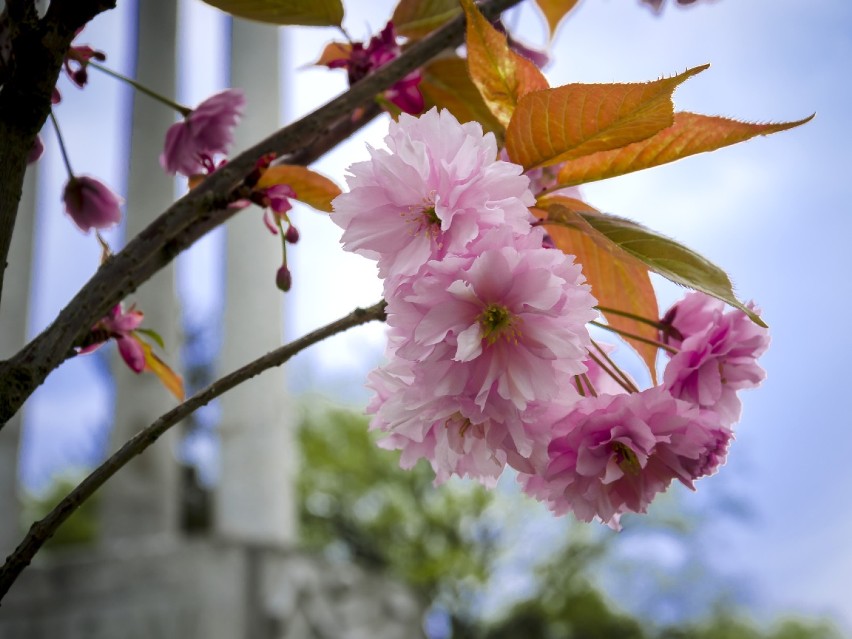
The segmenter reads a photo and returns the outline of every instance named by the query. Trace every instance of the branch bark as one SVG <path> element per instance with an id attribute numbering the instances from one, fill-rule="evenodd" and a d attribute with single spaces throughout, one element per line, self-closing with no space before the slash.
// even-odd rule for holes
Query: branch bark
<path id="1" fill-rule="evenodd" d="M 7 19 L 10 32 L 11 56 L 2 73 L 0 93 L 0 268 L 0 301 L 10 245 L 21 195 L 27 157 L 51 109 L 51 97 L 66 53 L 77 31 L 96 15 L 115 6 L 115 0 L 54 0 L 43 19 L 38 19 L 33 0 L 7 0 Z"/>
<path id="2" fill-rule="evenodd" d="M 106 312 L 208 231 L 226 221 L 235 211 L 226 209 L 228 195 L 253 169 L 257 158 L 268 153 L 276 153 L 287 162 L 306 164 L 315 160 L 364 123 L 365 117 L 353 121 L 353 112 L 370 105 L 377 94 L 446 49 L 457 46 L 463 41 L 464 17 L 459 16 L 406 50 L 401 56 L 355 84 L 347 92 L 300 120 L 280 130 L 232 160 L 179 200 L 110 260 L 105 263 L 62 311 L 50 326 L 12 358 L 0 364 L 0 429 L 73 347 Z M 518 4 L 521 0 L 489 0 L 480 7 L 486 17 L 494 19 L 505 9 Z"/>
<path id="3" fill-rule="evenodd" d="M 8 558 L 0 571 L 0 601 L 42 546 L 71 514 L 116 472 L 155 442 L 161 435 L 195 411 L 236 386 L 269 369 L 283 364 L 302 350 L 326 338 L 354 327 L 376 320 L 384 320 L 386 302 L 382 301 L 366 309 L 359 308 L 345 316 L 265 355 L 221 378 L 162 416 L 132 438 L 87 477 L 53 508 L 48 515 L 31 526 L 25 538 Z"/>

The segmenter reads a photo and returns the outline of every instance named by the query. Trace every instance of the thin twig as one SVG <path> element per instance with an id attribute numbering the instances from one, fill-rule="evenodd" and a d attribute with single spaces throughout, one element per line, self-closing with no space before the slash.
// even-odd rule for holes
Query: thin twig
<path id="1" fill-rule="evenodd" d="M 601 323 L 593 320 L 589 322 L 590 324 L 625 337 L 633 339 L 665 350 L 670 353 L 674 354 L 678 352 L 677 349 L 661 342 L 649 339 L 617 328 L 611 325 Z"/>
<path id="2" fill-rule="evenodd" d="M 382 301 L 366 309 L 360 308 L 341 318 L 263 356 L 219 379 L 163 415 L 128 441 L 115 453 L 90 474 L 64 498 L 60 501 L 48 515 L 32 525 L 24 539 L 7 559 L 0 572 L 0 600 L 44 544 L 70 515 L 117 471 L 155 442 L 162 434 L 201 407 L 240 384 L 270 368 L 279 366 L 304 349 L 324 339 L 353 327 L 384 318 L 386 302 Z"/>
<path id="3" fill-rule="evenodd" d="M 316 159 L 364 124 L 368 118 L 354 119 L 352 114 L 362 107 L 369 107 L 377 94 L 446 49 L 462 43 L 464 28 L 463 16 L 459 16 L 406 50 L 402 55 L 355 84 L 345 93 L 301 120 L 282 129 L 233 159 L 173 205 L 101 267 L 60 313 L 51 325 L 8 361 L 0 363 L 0 429 L 32 393 L 61 362 L 62 355 L 109 310 L 206 233 L 227 220 L 235 211 L 226 207 L 228 194 L 254 169 L 256 159 L 272 151 L 289 163 L 306 164 Z M 479 7 L 485 16 L 492 20 L 503 10 L 517 4 L 521 0 L 490 0 Z"/>

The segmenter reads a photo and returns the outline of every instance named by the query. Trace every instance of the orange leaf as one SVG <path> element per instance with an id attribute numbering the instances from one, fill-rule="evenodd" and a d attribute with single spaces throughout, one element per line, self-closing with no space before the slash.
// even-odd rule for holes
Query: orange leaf
<path id="1" fill-rule="evenodd" d="M 793 128 L 809 121 L 813 116 L 795 122 L 775 123 L 747 123 L 720 117 L 708 116 L 685 112 L 674 113 L 673 125 L 644 140 L 620 148 L 591 154 L 565 163 L 558 173 L 558 184 L 566 186 L 587 183 L 671 162 L 695 154 L 714 150 L 748 140 L 759 135 L 765 135 Z"/>
<path id="2" fill-rule="evenodd" d="M 533 63 L 510 49 L 505 35 L 496 30 L 481 13 L 471 0 L 460 0 L 467 19 L 466 41 L 470 76 L 484 99 L 485 103 L 497 119 L 504 127 L 508 125 L 518 101 L 529 92 L 547 89 L 549 85 L 545 78 Z"/>
<path id="3" fill-rule="evenodd" d="M 507 150 L 511 159 L 529 169 L 553 164 L 595 153 L 618 148 L 643 140 L 672 125 L 673 121 L 672 93 L 677 86 L 690 77 L 706 69 L 709 64 L 686 71 L 679 75 L 646 83 L 616 84 L 572 84 L 527 94 L 520 99 L 507 130 Z"/>
<path id="4" fill-rule="evenodd" d="M 659 317 L 657 301 L 647 267 L 588 224 L 578 212 L 596 210 L 581 200 L 557 195 L 541 198 L 538 204 L 541 208 L 532 210 L 538 217 L 553 222 L 544 225 L 557 247 L 567 254 L 575 255 L 599 305 L 656 321 Z M 657 330 L 648 324 L 613 313 L 604 313 L 608 324 L 617 329 L 655 341 L 659 339 Z M 657 347 L 640 341 L 625 337 L 625 341 L 636 351 L 649 370 L 653 383 L 656 384 L 656 367 Z"/>
<path id="5" fill-rule="evenodd" d="M 134 336 L 137 341 L 143 347 L 145 362 L 145 370 L 149 371 L 156 375 L 163 385 L 181 402 L 184 400 L 185 394 L 183 382 L 182 378 L 176 373 L 154 353 L 151 346 L 146 342 Z"/>
<path id="6" fill-rule="evenodd" d="M 319 58 L 314 64 L 316 66 L 327 66 L 332 61 L 340 59 L 348 59 L 351 52 L 351 45 L 347 43 L 333 42 L 328 43 Z"/>
<path id="7" fill-rule="evenodd" d="M 258 188 L 264 188 L 278 184 L 288 184 L 296 193 L 295 199 L 305 203 L 320 211 L 331 212 L 332 208 L 331 201 L 342 192 L 339 187 L 329 179 L 307 168 L 296 165 L 277 165 L 269 168 L 264 172 L 257 184 Z"/>
<path id="8" fill-rule="evenodd" d="M 391 18 L 397 33 L 407 38 L 418 39 L 423 37 L 457 15 L 461 11 L 458 0 L 400 0 Z"/>
<path id="9" fill-rule="evenodd" d="M 478 90 L 471 80 L 468 72 L 466 60 L 456 56 L 435 59 L 422 69 L 422 79 L 419 88 L 426 102 L 426 109 L 435 106 L 448 109 L 461 123 L 472 121 L 479 122 L 485 131 L 492 131 L 501 142 L 505 130 L 494 117 L 484 102 Z"/>
<path id="10" fill-rule="evenodd" d="M 579 0 L 535 0 L 535 2 L 544 16 L 548 24 L 550 38 L 552 39 L 562 18 L 570 12 L 577 4 Z"/>

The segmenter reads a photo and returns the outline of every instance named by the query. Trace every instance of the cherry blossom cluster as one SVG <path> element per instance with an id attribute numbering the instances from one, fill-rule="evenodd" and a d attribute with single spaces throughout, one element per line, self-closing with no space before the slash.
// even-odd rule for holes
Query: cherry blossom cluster
<path id="1" fill-rule="evenodd" d="M 390 128 L 385 149 L 369 149 L 370 159 L 350 166 L 349 191 L 335 198 L 333 219 L 343 230 L 342 247 L 376 261 L 386 300 L 389 335 L 385 364 L 369 375 L 371 428 L 385 433 L 380 446 L 401 451 L 401 466 L 409 468 L 422 458 L 429 461 L 440 484 L 452 475 L 467 476 L 492 486 L 508 465 L 516 471 L 524 490 L 558 513 L 571 511 L 584 522 L 597 518 L 616 528 L 623 512 L 644 512 L 654 497 L 676 480 L 689 487 L 724 463 L 733 424 L 741 414 L 737 391 L 756 386 L 765 375 L 756 360 L 768 346 L 768 335 L 742 312 L 697 292 L 675 305 L 659 323 L 662 344 L 672 351 L 662 384 L 642 391 L 607 356 L 608 348 L 592 342 L 586 325 L 597 317 L 596 303 L 574 257 L 552 247 L 528 210 L 534 202 L 529 179 L 518 165 L 499 159 L 495 138 L 475 123 L 460 124 L 449 112 L 433 109 L 418 118 L 403 114 Z"/>
<path id="2" fill-rule="evenodd" d="M 646 511 L 654 497 L 676 479 L 694 489 L 694 480 L 713 473 L 724 463 L 734 424 L 740 418 L 741 406 L 737 391 L 758 386 L 766 374 L 756 361 L 770 345 L 767 331 L 753 322 L 741 310 L 727 310 L 723 302 L 698 292 L 689 294 L 668 311 L 661 322 L 661 339 L 675 348 L 666 365 L 663 384 L 639 392 L 602 394 L 581 399 L 570 412 L 554 423 L 547 464 L 536 473 L 519 475 L 526 492 L 546 502 L 557 513 L 573 511 L 578 518 L 589 522 L 596 516 L 617 529 L 621 513 Z"/>
<path id="3" fill-rule="evenodd" d="M 589 339 L 586 323 L 596 317 L 595 302 L 573 257 L 543 247 L 544 233 L 528 210 L 535 200 L 520 166 L 497 159 L 497 141 L 476 123 L 461 124 L 447 111 L 431 110 L 419 118 L 403 115 L 390 128 L 386 150 L 370 149 L 371 160 L 350 166 L 349 191 L 335 199 L 332 219 L 343 228 L 343 248 L 376 259 L 384 287 L 390 331 L 387 364 L 371 374 L 368 385 L 377 393 L 368 410 L 374 414 L 373 427 L 389 433 L 382 445 L 402 450 L 402 465 L 411 467 L 421 456 L 431 462 L 439 482 L 456 473 L 493 484 L 506 465 L 532 472 L 535 455 L 546 449 L 548 418 L 555 406 L 578 399 L 570 379 L 584 372 Z"/>

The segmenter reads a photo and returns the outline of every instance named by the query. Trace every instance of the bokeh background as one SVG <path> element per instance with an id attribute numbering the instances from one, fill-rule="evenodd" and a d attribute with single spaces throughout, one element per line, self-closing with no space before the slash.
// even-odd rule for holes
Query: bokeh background
<path id="1" fill-rule="evenodd" d="M 714 579 L 707 592 L 654 609 L 639 577 L 600 570 L 609 593 L 625 609 L 675 621 L 708 608 L 722 591 L 760 621 L 791 613 L 829 617 L 842 629 L 852 629 L 852 463 L 852 418 L 847 407 L 850 303 L 852 288 L 847 243 L 852 230 L 852 144 L 850 70 L 852 63 L 852 5 L 846 0 L 718 0 L 685 7 L 667 6 L 659 16 L 637 0 L 582 0 L 550 45 L 552 63 L 544 70 L 552 84 L 650 80 L 708 62 L 712 68 L 678 88 L 674 98 L 677 109 L 757 121 L 787 121 L 818 114 L 804 127 L 669 165 L 589 185 L 583 194 L 597 208 L 636 220 L 677 239 L 728 270 L 742 299 L 756 300 L 772 330 L 772 348 L 762 360 L 769 376 L 761 389 L 748 393 L 728 464 L 717 477 L 700 482 L 697 495 L 680 490 L 662 506 L 661 518 L 682 517 L 698 522 L 687 543 L 664 528 L 633 536 L 629 531 L 610 543 L 614 557 L 674 575 L 700 558 Z M 21 483 L 32 494 L 45 493 L 59 474 L 92 465 L 105 454 L 112 386 L 103 355 L 73 360 L 54 373 L 33 398 L 26 411 Z M 303 239 L 289 252 L 295 283 L 287 297 L 285 335 L 292 338 L 381 297 L 373 263 L 339 251 L 337 227 L 315 211 L 297 209 L 293 217 Z M 65 175 L 53 135 L 46 130 L 30 333 L 39 332 L 95 269 L 98 257 L 93 238 L 81 235 L 62 212 L 59 194 Z M 64 100 L 57 110 L 78 172 L 100 176 L 120 193 L 125 183 L 128 89 L 92 71 L 90 86 L 83 92 L 61 79 Z M 375 324 L 338 336 L 300 355 L 289 368 L 290 392 L 312 405 L 320 395 L 357 410 L 365 404 L 364 375 L 382 359 L 383 328 Z M 215 232 L 179 259 L 179 277 L 186 330 L 197 337 L 187 358 L 215 359 L 222 309 L 222 236 Z M 182 62 L 177 98 L 190 106 L 227 84 L 224 61 L 227 23 L 222 13 L 193 0 L 181 4 Z M 311 66 L 326 42 L 342 37 L 335 29 L 282 28 L 281 54 L 284 77 L 282 123 L 290 122 L 344 90 L 345 74 Z M 118 9 L 95 19 L 79 39 L 107 52 L 113 69 L 132 68 L 125 42 L 134 3 L 120 1 Z M 387 124 L 382 117 L 314 166 L 342 185 L 345 166 L 366 157 L 366 143 L 380 146 Z M 216 407 L 201 415 L 207 429 L 185 443 L 178 454 L 200 469 L 205 482 L 216 483 Z M 382 28 L 394 5 L 388 0 L 347 3 L 346 29 L 355 38 L 365 38 Z M 538 511 L 520 543 L 546 550 L 559 537 L 577 529 Z M 545 25 L 531 6 L 507 15 L 506 25 L 529 46 L 547 47 Z M 494 582 L 495 602 L 529 586 L 521 558 Z M 662 309 L 683 293 L 677 287 L 658 280 Z M 121 246 L 121 228 L 109 234 L 114 245 Z M 270 273 L 269 293 L 278 296 Z M 499 489 L 512 494 L 511 480 Z"/>

